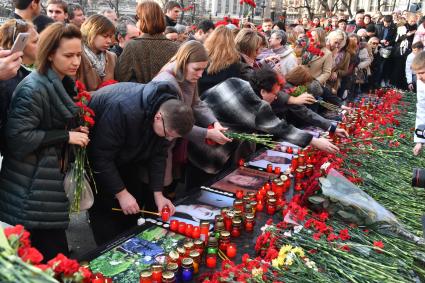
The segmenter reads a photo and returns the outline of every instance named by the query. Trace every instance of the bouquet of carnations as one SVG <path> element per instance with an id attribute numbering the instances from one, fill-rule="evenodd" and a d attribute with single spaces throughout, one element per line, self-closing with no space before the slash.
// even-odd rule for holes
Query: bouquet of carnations
<path id="1" fill-rule="evenodd" d="M 324 52 L 319 48 L 319 43 L 316 43 L 311 34 L 311 32 L 307 32 L 305 37 L 301 38 L 296 41 L 296 45 L 294 49 L 296 56 L 301 58 L 301 63 L 302 65 L 306 65 L 314 59 L 318 57 L 322 57 L 324 56 Z"/>
<path id="2" fill-rule="evenodd" d="M 70 201 L 70 212 L 80 212 L 80 210 L 85 210 L 89 208 L 93 205 L 94 199 L 90 183 L 95 184 L 88 162 L 86 147 L 78 147 L 75 151 L 75 160 L 71 165 L 65 177 L 64 184 L 64 188 L 68 198 Z M 86 91 L 85 87 L 81 82 L 77 81 L 76 84 L 78 92 L 76 99 L 76 105 L 80 108 L 79 119 L 79 125 L 90 128 L 94 126 L 94 120 L 95 112 L 87 105 L 90 101 L 91 97 L 90 93 Z"/>
<path id="3" fill-rule="evenodd" d="M 30 239 L 30 233 L 24 229 L 23 225 L 16 225 L 4 229 L 0 229 L 0 282 L 7 283 L 46 283 L 69 282 L 78 282 L 89 283 L 92 276 L 90 270 L 79 265 L 77 261 L 68 258 L 62 254 L 59 254 L 45 264 L 41 264 L 43 256 L 37 249 L 31 246 Z"/>

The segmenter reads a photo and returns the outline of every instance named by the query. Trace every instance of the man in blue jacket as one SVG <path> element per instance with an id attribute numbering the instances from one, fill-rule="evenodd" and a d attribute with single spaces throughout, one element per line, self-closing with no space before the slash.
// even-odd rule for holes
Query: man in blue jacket
<path id="1" fill-rule="evenodd" d="M 95 125 L 90 134 L 89 160 L 92 167 L 97 187 L 94 206 L 90 210 L 90 216 L 91 224 L 97 244 L 103 244 L 113 239 L 118 235 L 135 225 L 140 208 L 144 205 L 146 209 L 154 209 L 154 202 L 160 212 L 166 204 L 174 214 L 174 207 L 170 200 L 164 197 L 162 193 L 166 158 L 169 141 L 187 134 L 193 128 L 194 120 L 192 109 L 180 101 L 177 91 L 174 87 L 164 82 L 152 82 L 146 85 L 135 83 L 119 83 L 105 87 L 93 93 L 92 99 L 89 105 L 95 112 Z M 149 190 L 140 178 L 139 168 L 145 167 L 149 173 Z M 121 208 L 123 212 L 112 211 L 113 207 Z"/>

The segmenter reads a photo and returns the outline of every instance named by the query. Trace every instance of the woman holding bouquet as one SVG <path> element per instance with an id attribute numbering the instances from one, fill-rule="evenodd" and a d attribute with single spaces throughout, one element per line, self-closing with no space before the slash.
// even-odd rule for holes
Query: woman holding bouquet
<path id="1" fill-rule="evenodd" d="M 68 248 L 65 230 L 68 226 L 69 220 L 69 203 L 64 191 L 63 181 L 68 159 L 65 153 L 70 144 L 86 147 L 89 141 L 87 129 L 71 130 L 70 123 L 77 115 L 79 110 L 73 101 L 72 96 L 76 95 L 74 81 L 70 78 L 76 76 L 81 59 L 81 33 L 75 26 L 55 23 L 45 29 L 40 36 L 36 57 L 37 69 L 29 75 L 20 83 L 15 91 L 7 123 L 5 127 L 5 134 L 7 146 L 0 174 L 0 220 L 12 225 L 21 224 L 31 233 L 32 245 L 43 253 L 45 261 L 51 259 L 58 253 L 68 253 Z"/>

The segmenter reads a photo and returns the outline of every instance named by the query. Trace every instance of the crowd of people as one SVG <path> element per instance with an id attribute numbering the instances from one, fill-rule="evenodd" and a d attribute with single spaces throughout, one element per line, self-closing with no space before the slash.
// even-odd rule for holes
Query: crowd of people
<path id="1" fill-rule="evenodd" d="M 255 144 L 229 139 L 225 131 L 267 133 L 302 147 L 310 145 L 324 151 L 337 152 L 339 148 L 328 139 L 314 136 L 300 128 L 314 126 L 343 137 L 349 134 L 338 126 L 337 117 L 318 104 L 318 100 L 343 108 L 359 94 L 381 87 L 395 86 L 424 93 L 425 54 L 422 50 L 425 43 L 425 19 L 418 14 L 404 12 L 383 16 L 379 13 L 372 16 L 359 10 L 351 22 L 344 13 L 327 19 L 303 18 L 291 24 L 264 19 L 260 25 L 228 18 L 216 23 L 206 19 L 191 27 L 178 23 L 182 8 L 178 2 L 169 1 L 163 9 L 154 1 L 143 1 L 137 5 L 135 18 L 117 16 L 113 10 L 105 10 L 87 17 L 81 6 L 60 0 L 48 0 L 45 14 L 41 14 L 41 0 L 14 0 L 16 9 L 11 18 L 0 26 L 0 121 L 2 162 L 0 176 L 0 220 L 10 224 L 22 224 L 31 232 L 32 242 L 49 260 L 59 252 L 68 253 L 68 246 L 65 232 L 69 223 L 69 202 L 64 191 L 63 179 L 74 157 L 75 147 L 87 147 L 89 161 L 97 186 L 94 205 L 89 211 L 90 221 L 97 245 L 106 243 L 135 224 L 140 208 L 160 211 L 167 205 L 174 214 L 173 200 L 177 184 L 182 183 L 189 189 L 197 186 L 255 151 Z M 90 129 L 77 123 L 78 108 L 73 100 L 77 96 L 76 79 L 92 94 L 89 106 L 94 111 L 95 126 Z M 19 33 L 29 33 L 29 38 L 23 51 L 10 52 Z M 297 86 L 305 86 L 307 90 L 296 97 L 289 93 Z M 122 209 L 123 213 L 112 211 L 113 207 Z"/>

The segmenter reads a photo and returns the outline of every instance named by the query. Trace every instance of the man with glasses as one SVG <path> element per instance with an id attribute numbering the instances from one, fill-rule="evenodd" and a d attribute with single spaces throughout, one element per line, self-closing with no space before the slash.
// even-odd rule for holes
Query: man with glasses
<path id="1" fill-rule="evenodd" d="M 194 118 L 191 108 L 183 103 L 179 98 L 178 91 L 166 82 L 152 82 L 146 85 L 134 83 L 119 83 L 101 89 L 93 93 L 89 106 L 95 111 L 95 126 L 90 135 L 89 160 L 92 167 L 98 191 L 94 205 L 90 210 L 90 219 L 96 242 L 99 245 L 111 240 L 119 234 L 129 229 L 136 224 L 139 211 L 143 207 L 148 210 L 155 210 L 155 203 L 160 213 L 163 207 L 169 206 L 173 215 L 175 209 L 171 201 L 163 196 L 164 176 L 167 152 L 171 140 L 184 136 L 193 128 Z M 149 185 L 143 183 L 141 179 L 140 168 L 146 168 L 149 173 Z M 123 212 L 112 211 L 111 208 L 120 208 Z"/>

